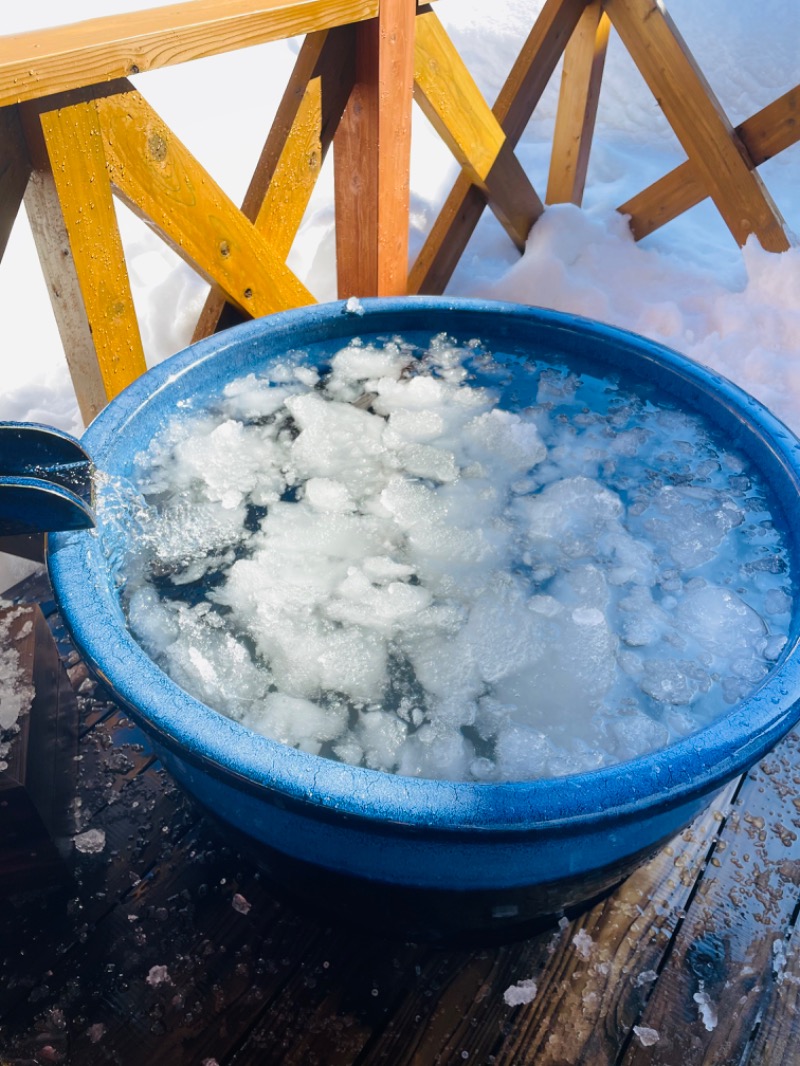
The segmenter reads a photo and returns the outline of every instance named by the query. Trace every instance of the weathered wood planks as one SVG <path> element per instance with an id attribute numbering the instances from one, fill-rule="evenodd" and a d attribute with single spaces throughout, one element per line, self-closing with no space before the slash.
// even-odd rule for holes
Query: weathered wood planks
<path id="1" fill-rule="evenodd" d="M 9 676 L 9 658 L 4 659 L 3 700 L 14 700 L 14 694 L 19 692 L 22 711 L 14 728 L 0 734 L 4 742 L 0 759 L 0 897 L 23 888 L 35 889 L 63 876 L 62 848 L 71 828 L 70 804 L 74 796 L 77 744 L 77 710 L 75 698 L 64 674 L 50 630 L 38 605 L 4 606 L 0 613 L 0 637 L 5 655 L 16 659 L 14 674 Z"/>
<path id="2" fill-rule="evenodd" d="M 327 1066 L 421 1066 L 467 1062 L 561 1066 L 698 1064 L 751 1063 L 788 1066 L 796 1060 L 797 914 L 800 904 L 797 782 L 800 778 L 800 739 L 789 737 L 741 783 L 730 786 L 693 825 L 603 901 L 581 914 L 519 941 L 500 946 L 446 948 L 400 942 L 280 903 L 257 868 L 189 806 L 138 744 L 122 717 L 93 714 L 94 694 L 84 687 L 82 716 L 90 725 L 80 742 L 84 828 L 103 830 L 106 846 L 96 855 L 73 855 L 79 880 L 40 907 L 34 894 L 13 902 L 0 913 L 0 1045 L 9 1061 L 40 1059 L 41 1053 L 89 1066 L 113 1060 L 122 1066 L 190 1066 L 211 1059 L 223 1066 L 323 1063 Z M 526 981 L 529 1002 L 508 1003 L 505 991 Z M 73 666 L 74 684 L 83 685 L 83 672 Z"/>
<path id="3" fill-rule="evenodd" d="M 252 45 L 357 22 L 378 16 L 378 0 L 224 0 L 190 0 L 153 9 L 97 18 L 60 27 L 0 38 L 0 106 L 40 97 Z"/>
<path id="4" fill-rule="evenodd" d="M 18 213 L 32 168 L 28 156 L 19 120 L 18 109 L 14 107 L 0 108 L 0 262 L 2 260 L 12 228 Z"/>

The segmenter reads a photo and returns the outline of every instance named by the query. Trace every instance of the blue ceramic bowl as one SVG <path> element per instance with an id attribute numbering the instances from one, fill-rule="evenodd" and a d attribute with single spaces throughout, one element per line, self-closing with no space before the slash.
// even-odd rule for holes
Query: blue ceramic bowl
<path id="1" fill-rule="evenodd" d="M 557 779 L 484 784 L 412 779 L 350 766 L 297 751 L 249 731 L 186 694 L 155 665 L 129 634 L 98 538 L 92 531 L 51 535 L 48 568 L 64 619 L 88 664 L 147 731 L 169 772 L 201 803 L 282 861 L 298 886 L 311 867 L 315 886 L 370 885 L 390 891 L 405 889 L 445 901 L 439 912 L 459 924 L 451 901 L 464 901 L 465 925 L 501 925 L 576 904 L 612 886 L 699 813 L 724 784 L 763 756 L 798 720 L 800 685 L 797 618 L 780 660 L 758 689 L 721 719 L 662 751 L 592 772 Z M 247 323 L 198 343 L 150 371 L 114 400 L 92 424 L 82 441 L 100 470 L 127 477 L 135 456 L 165 424 L 181 401 L 203 402 L 236 376 L 258 369 L 288 349 L 379 334 L 448 334 L 462 341 L 479 336 L 490 349 L 590 358 L 599 373 L 648 382 L 677 404 L 706 416 L 755 465 L 779 502 L 792 560 L 798 559 L 793 530 L 800 530 L 800 443 L 767 410 L 728 381 L 669 350 L 630 333 L 568 315 L 514 305 L 426 297 L 364 300 L 355 314 L 340 303 L 306 308 Z"/>

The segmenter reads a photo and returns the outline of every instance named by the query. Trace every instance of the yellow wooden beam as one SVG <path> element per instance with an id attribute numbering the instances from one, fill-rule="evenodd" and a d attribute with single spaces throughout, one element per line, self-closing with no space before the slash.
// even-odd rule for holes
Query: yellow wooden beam
<path id="1" fill-rule="evenodd" d="M 138 214 L 155 227 L 179 255 L 225 293 L 229 300 L 252 317 L 314 302 L 313 298 L 266 241 L 231 201 L 136 90 L 97 100 L 109 178 L 126 203 Z"/>
<path id="2" fill-rule="evenodd" d="M 34 169 L 25 200 L 83 418 L 88 422 L 105 404 L 146 369 L 145 362 L 106 168 L 107 164 L 95 100 L 89 99 L 55 111 L 40 111 L 36 105 L 27 105 L 23 113 Z"/>
<path id="3" fill-rule="evenodd" d="M 257 44 L 352 23 L 377 16 L 380 0 L 190 0 L 153 9 L 92 19 L 60 27 L 0 38 L 0 106 L 64 91 Z"/>
<path id="4" fill-rule="evenodd" d="M 288 256 L 351 90 L 354 76 L 353 65 L 354 27 L 339 28 L 308 35 L 302 46 L 243 202 L 241 212 L 271 244 L 276 255 L 284 259 Z M 193 335 L 195 340 L 213 333 L 217 328 L 225 303 L 224 295 L 217 289 L 211 289 Z"/>
<path id="5" fill-rule="evenodd" d="M 585 8 L 586 0 L 546 0 L 544 5 L 509 74 L 492 109 L 506 136 L 509 147 L 515 148 Z M 412 268 L 407 291 L 434 294 L 443 291 L 486 205 L 486 196 L 473 183 L 469 175 L 462 170 Z"/>
<path id="6" fill-rule="evenodd" d="M 478 187 L 518 248 L 523 248 L 532 224 L 542 213 L 543 205 L 510 147 L 505 133 L 434 12 L 429 10 L 419 13 L 416 22 L 415 73 L 415 99 L 433 126 L 462 166 L 464 174 Z"/>
<path id="7" fill-rule="evenodd" d="M 630 216 L 631 228 L 637 241 L 704 200 L 708 195 L 702 176 L 692 161 L 688 160 L 619 207 L 620 212 Z M 758 166 L 800 140 L 800 84 L 736 127 L 736 133 L 745 147 L 754 166 Z"/>
<path id="8" fill-rule="evenodd" d="M 584 190 L 610 28 L 610 23 L 602 8 L 602 0 L 590 0 L 565 50 L 563 67 L 546 196 L 547 203 L 573 203 L 580 206 Z"/>
<path id="9" fill-rule="evenodd" d="M 382 0 L 378 17 L 356 27 L 355 56 L 355 84 L 334 137 L 334 174 L 336 213 L 337 284 L 340 296 L 399 295 L 406 292 L 408 267 L 409 183 L 416 0 Z"/>
<path id="10" fill-rule="evenodd" d="M 11 231 L 19 210 L 32 168 L 22 132 L 17 107 L 0 108 L 0 260 L 1 262 Z"/>
<path id="11" fill-rule="evenodd" d="M 766 250 L 783 251 L 789 247 L 784 222 L 763 183 L 746 158 L 744 148 L 674 24 L 658 0 L 606 0 L 605 8 L 613 25 L 650 88 L 732 234 L 740 246 L 754 233 Z"/>

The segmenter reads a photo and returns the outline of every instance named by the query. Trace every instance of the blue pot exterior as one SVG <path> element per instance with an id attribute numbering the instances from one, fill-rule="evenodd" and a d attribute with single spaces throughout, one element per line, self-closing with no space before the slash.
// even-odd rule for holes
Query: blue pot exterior
<path id="1" fill-rule="evenodd" d="M 780 661 L 758 689 L 722 719 L 662 751 L 593 772 L 565 778 L 497 784 L 458 783 L 405 778 L 350 766 L 303 753 L 252 733 L 186 694 L 151 661 L 129 635 L 97 536 L 91 530 L 52 535 L 49 539 L 49 571 L 64 618 L 87 663 L 150 734 L 175 778 L 208 807 L 259 842 L 334 871 L 387 884 L 461 890 L 561 884 L 567 900 L 602 867 L 610 884 L 629 869 L 631 858 L 657 846 L 690 821 L 720 788 L 759 759 L 794 725 L 800 713 L 800 657 L 797 616 Z M 82 439 L 100 471 L 128 477 L 134 459 L 181 405 L 202 403 L 238 375 L 262 368 L 270 359 L 309 344 L 377 334 L 447 333 L 462 341 L 480 336 L 491 349 L 524 343 L 533 354 L 578 354 L 596 361 L 599 367 L 653 382 L 682 405 L 706 416 L 752 461 L 780 503 L 792 559 L 799 559 L 794 531 L 800 529 L 800 442 L 761 405 L 722 377 L 634 334 L 573 316 L 517 305 L 438 298 L 363 299 L 357 314 L 342 303 L 304 308 L 248 323 L 196 344 L 145 374 L 102 412 Z"/>

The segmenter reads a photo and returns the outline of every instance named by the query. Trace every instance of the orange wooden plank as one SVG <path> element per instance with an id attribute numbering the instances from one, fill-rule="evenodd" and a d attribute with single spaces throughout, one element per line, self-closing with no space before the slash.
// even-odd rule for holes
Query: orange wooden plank
<path id="1" fill-rule="evenodd" d="M 586 0 L 547 0 L 504 84 L 492 109 L 503 129 L 510 147 L 516 146 L 584 10 Z M 461 172 L 412 268 L 408 284 L 408 292 L 436 294 L 443 291 L 472 234 L 486 204 L 486 198 L 473 184 L 468 175 Z"/>
<path id="2" fill-rule="evenodd" d="M 742 246 L 750 234 L 755 234 L 765 249 L 775 251 L 788 250 L 789 243 L 781 216 L 759 176 L 748 164 L 741 143 L 689 50 L 663 7 L 652 0 L 606 0 L 606 10 L 613 25 L 646 81 L 736 241 Z"/>
<path id="3" fill-rule="evenodd" d="M 414 97 L 433 126 L 451 150 L 472 182 L 481 189 L 490 206 L 519 249 L 523 250 L 531 225 L 543 212 L 543 205 L 527 176 L 509 146 L 503 129 L 482 95 L 435 13 L 428 10 L 419 14 L 416 21 L 415 72 Z"/>
<path id="4" fill-rule="evenodd" d="M 223 289 L 228 299 L 250 316 L 258 316 L 313 302 L 313 298 L 275 252 L 151 108 L 137 91 L 132 90 L 97 101 L 109 176 L 116 189 L 130 207 L 155 226 L 174 250 L 213 284 Z"/>
<path id="5" fill-rule="evenodd" d="M 640 239 L 705 199 L 708 194 L 702 177 L 691 160 L 687 161 L 620 206 L 619 211 L 630 216 L 630 224 L 636 240 Z M 758 166 L 800 140 L 800 85 L 795 87 L 738 126 L 735 131 L 744 145 L 754 166 Z"/>
<path id="6" fill-rule="evenodd" d="M 157 8 L 87 20 L 60 27 L 0 38 L 0 106 L 15 103 L 252 45 L 352 23 L 377 16 L 379 0 L 190 0 Z"/>
<path id="7" fill-rule="evenodd" d="M 337 272 L 339 296 L 405 294 L 407 277 L 411 114 L 413 84 L 415 0 L 383 0 L 379 17 L 356 27 L 355 85 L 334 138 Z"/>
<path id="8" fill-rule="evenodd" d="M 50 111 L 41 111 L 37 104 L 24 105 L 22 113 L 34 171 L 24 198 L 81 412 L 87 423 L 118 393 L 146 369 L 144 357 L 110 187 L 95 100 L 87 99 Z"/>
<path id="9" fill-rule="evenodd" d="M 11 231 L 20 207 L 32 168 L 24 141 L 17 107 L 0 108 L 0 262 L 2 260 Z"/>
<path id="10" fill-rule="evenodd" d="M 546 197 L 548 203 L 572 203 L 580 205 L 584 190 L 610 28 L 610 23 L 602 8 L 602 0 L 593 0 L 587 6 L 566 48 Z"/>
<path id="11" fill-rule="evenodd" d="M 354 34 L 352 26 L 309 35 L 304 42 L 240 210 L 271 243 L 276 255 L 286 259 L 301 222 L 352 87 Z M 216 331 L 225 303 L 224 293 L 212 287 L 200 316 L 193 339 L 197 340 Z"/>

